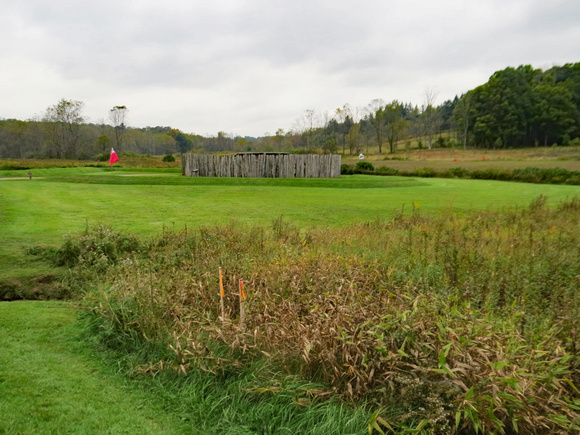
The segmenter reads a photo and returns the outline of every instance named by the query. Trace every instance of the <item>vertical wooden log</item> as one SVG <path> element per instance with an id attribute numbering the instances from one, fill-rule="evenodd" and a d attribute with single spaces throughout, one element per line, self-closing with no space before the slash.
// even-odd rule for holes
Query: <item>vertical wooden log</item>
<path id="1" fill-rule="evenodd" d="M 283 178 L 287 178 L 289 177 L 288 172 L 289 174 L 288 167 L 288 161 L 290 157 L 289 155 L 284 155 L 282 158 L 281 165 L 280 167 L 281 173 L 280 177 Z"/>
<path id="2" fill-rule="evenodd" d="M 305 168 L 304 167 L 304 155 L 294 155 L 292 156 L 293 164 L 294 168 L 295 166 L 295 177 L 298 178 L 303 178 L 304 176 L 304 172 Z"/>
<path id="3" fill-rule="evenodd" d="M 263 178 L 266 176 L 266 158 L 267 158 L 266 154 L 262 154 L 260 157 L 259 169 L 259 173 L 258 177 Z"/>

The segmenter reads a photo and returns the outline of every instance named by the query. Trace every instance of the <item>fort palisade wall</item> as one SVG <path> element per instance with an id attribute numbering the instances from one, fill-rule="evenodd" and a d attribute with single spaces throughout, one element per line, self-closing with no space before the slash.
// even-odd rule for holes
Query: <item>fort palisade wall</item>
<path id="1" fill-rule="evenodd" d="M 182 155 L 182 174 L 188 176 L 217 177 L 243 177 L 266 178 L 331 178 L 340 176 L 341 164 L 341 155 L 333 155 L 294 154 L 290 155 L 276 154 L 255 154 L 225 155 L 221 156 L 187 153 Z"/>

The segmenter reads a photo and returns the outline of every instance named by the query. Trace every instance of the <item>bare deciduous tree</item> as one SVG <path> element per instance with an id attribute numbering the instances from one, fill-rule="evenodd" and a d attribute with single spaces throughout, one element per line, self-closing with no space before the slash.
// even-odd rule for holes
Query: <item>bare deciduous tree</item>
<path id="1" fill-rule="evenodd" d="M 115 133 L 115 137 L 116 147 L 120 150 L 122 149 L 122 145 L 124 134 L 126 130 L 126 121 L 128 112 L 128 108 L 125 106 L 114 106 L 109 112 L 109 118 L 112 123 Z"/>
<path id="2" fill-rule="evenodd" d="M 306 141 L 306 148 L 311 152 L 313 145 L 313 137 L 314 131 L 318 126 L 319 121 L 319 117 L 314 109 L 306 109 L 303 116 L 297 119 L 295 125 L 295 129 L 305 137 Z"/>
<path id="3" fill-rule="evenodd" d="M 346 139 L 350 131 L 350 129 L 353 124 L 353 112 L 350 105 L 347 103 L 340 108 L 337 108 L 335 114 L 336 112 L 337 121 L 339 125 L 339 133 L 342 140 L 342 144 L 343 154 L 345 154 Z"/>
<path id="4" fill-rule="evenodd" d="M 426 88 L 424 96 L 425 100 L 420 118 L 423 131 L 423 134 L 427 137 L 428 143 L 428 149 L 432 150 L 433 139 L 438 132 L 441 124 L 440 116 L 435 105 L 435 101 L 439 92 L 434 88 L 430 88 Z"/>
<path id="5" fill-rule="evenodd" d="M 465 151 L 467 147 L 468 130 L 470 123 L 472 109 L 473 107 L 473 94 L 469 92 L 461 96 L 455 107 L 454 115 L 459 127 L 461 128 L 461 132 L 463 137 L 463 147 Z"/>
<path id="6" fill-rule="evenodd" d="M 369 113 L 369 120 L 374 130 L 377 142 L 379 149 L 379 154 L 382 154 L 382 148 L 384 128 L 385 116 L 384 107 L 385 103 L 381 98 L 372 100 L 367 109 Z"/>

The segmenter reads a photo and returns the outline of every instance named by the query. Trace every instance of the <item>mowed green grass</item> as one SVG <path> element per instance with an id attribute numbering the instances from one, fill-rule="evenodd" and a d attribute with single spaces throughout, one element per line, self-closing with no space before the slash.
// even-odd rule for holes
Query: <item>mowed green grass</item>
<path id="1" fill-rule="evenodd" d="M 231 179 L 182 177 L 177 169 L 135 169 L 69 168 L 36 170 L 33 175 L 45 178 L 34 180 L 0 180 L 0 225 L 2 242 L 0 246 L 0 279 L 45 272 L 46 265 L 25 254 L 26 249 L 39 245 L 58 246 L 64 234 L 82 231 L 87 225 L 106 224 L 118 229 L 146 235 L 161 231 L 165 227 L 180 229 L 222 223 L 234 220 L 247 223 L 268 224 L 280 215 L 303 228 L 318 226 L 345 226 L 355 222 L 389 218 L 402 210 L 409 212 L 414 208 L 426 213 L 463 212 L 480 209 L 499 209 L 525 206 L 541 194 L 547 196 L 551 205 L 580 193 L 579 186 L 529 184 L 479 180 L 437 179 L 354 175 L 333 179 Z M 21 176 L 23 171 L 0 171 L 0 178 L 13 176 L 15 172 Z"/>
<path id="2" fill-rule="evenodd" d="M 192 428 L 186 425 L 178 418 L 165 410 L 149 394 L 140 391 L 123 376 L 115 373 L 113 367 L 106 367 L 79 338 L 80 328 L 76 321 L 77 311 L 70 303 L 58 302 L 20 302 L 0 302 L 0 433 L 12 434 L 53 433 L 149 433 L 153 434 L 192 433 Z"/>
<path id="3" fill-rule="evenodd" d="M 370 414 L 363 408 L 354 409 L 336 401 L 323 401 L 307 407 L 294 402 L 301 389 L 320 386 L 285 377 L 283 391 L 272 395 L 248 391 L 258 385 L 256 378 L 249 370 L 238 376 L 217 376 L 198 370 L 190 372 L 188 377 L 178 377 L 171 369 L 154 376 L 127 376 L 125 359 L 132 359 L 128 354 L 103 349 L 87 336 L 85 321 L 76 322 L 78 311 L 72 302 L 50 301 L 0 302 L 0 434 L 274 434 L 364 434 Z"/>

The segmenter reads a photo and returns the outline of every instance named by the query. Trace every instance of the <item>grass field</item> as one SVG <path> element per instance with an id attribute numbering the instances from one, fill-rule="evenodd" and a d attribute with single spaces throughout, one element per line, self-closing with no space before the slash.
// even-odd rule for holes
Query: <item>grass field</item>
<path id="1" fill-rule="evenodd" d="M 481 209 L 499 209 L 526 205 L 539 195 L 547 195 L 550 205 L 580 193 L 577 186 L 541 185 L 488 181 L 397 177 L 347 176 L 332 180 L 284 179 L 231 179 L 182 177 L 178 169 L 51 168 L 34 170 L 34 176 L 43 178 L 28 180 L 22 171 L 0 171 L 0 179 L 24 175 L 24 180 L 0 180 L 0 225 L 2 229 L 2 243 L 0 249 L 0 279 L 20 278 L 51 273 L 47 265 L 25 253 L 29 248 L 39 245 L 56 246 L 64 234 L 78 232 L 88 225 L 105 224 L 134 233 L 149 234 L 168 228 L 223 223 L 234 219 L 248 223 L 268 223 L 281 215 L 303 228 L 318 226 L 338 226 L 390 217 L 399 212 L 416 208 L 425 213 L 460 212 Z"/>
<path id="2" fill-rule="evenodd" d="M 132 387 L 125 378 L 99 362 L 88 345 L 80 341 L 81 330 L 76 322 L 78 312 L 69 303 L 57 302 L 0 302 L 0 419 L 0 433 L 138 433 L 157 434 L 186 433 L 187 426 L 177 418 L 173 418 L 149 395 Z"/>
<path id="3" fill-rule="evenodd" d="M 145 376 L 129 378 L 120 368 L 128 352 L 112 353 L 102 349 L 96 354 L 93 340 L 86 335 L 85 324 L 77 321 L 79 309 L 68 302 L 15 301 L 0 303 L 0 434 L 53 434 L 68 433 L 91 434 L 247 434 L 259 433 L 361 434 L 366 432 L 367 413 L 363 410 L 354 413 L 348 406 L 327 402 L 307 410 L 295 402 L 296 389 L 309 388 L 307 384 L 289 380 L 287 391 L 273 399 L 268 395 L 248 392 L 255 381 L 249 372 L 245 377 L 230 379 L 217 379 L 202 373 L 184 380 L 171 372 L 155 378 Z"/>
<path id="4" fill-rule="evenodd" d="M 530 202 L 542 195 L 549 209 L 580 194 L 579 186 L 517 183 L 495 181 L 353 175 L 330 180 L 182 178 L 179 168 L 33 167 L 34 180 L 27 180 L 27 170 L 0 170 L 0 290 L 53 287 L 67 272 L 48 263 L 36 247 L 60 247 L 64 234 L 77 233 L 101 223 L 138 235 L 180 239 L 185 227 L 192 234 L 191 247 L 210 243 L 204 251 L 210 271 L 217 269 L 216 262 L 233 257 L 232 266 L 254 274 L 254 286 L 278 284 L 282 293 L 296 284 L 295 295 L 318 284 L 322 300 L 329 303 L 327 289 L 342 288 L 344 282 L 363 290 L 365 300 L 355 297 L 350 307 L 365 310 L 378 302 L 370 297 L 377 289 L 386 313 L 398 297 L 397 328 L 412 330 L 431 320 L 426 332 L 439 328 L 437 309 L 450 313 L 449 326 L 474 335 L 473 342 L 452 347 L 447 359 L 467 362 L 462 353 L 471 345 L 476 355 L 480 331 L 473 331 L 470 324 L 490 325 L 498 342 L 514 347 L 515 361 L 527 359 L 516 354 L 527 346 L 545 345 L 533 332 L 546 316 L 529 299 L 529 343 L 521 344 L 518 320 L 504 323 L 485 307 L 509 305 L 516 316 L 521 314 L 515 289 L 526 290 L 527 280 L 547 294 L 563 283 L 567 296 L 554 296 L 549 315 L 564 315 L 567 325 L 575 322 L 574 293 L 569 291 L 573 273 L 554 278 L 555 266 L 566 259 L 570 272 L 575 268 L 574 219 L 556 221 L 542 206 L 533 211 Z M 265 389 L 254 377 L 253 366 L 238 380 L 239 366 L 234 366 L 233 375 L 215 378 L 192 370 L 189 385 L 173 387 L 177 381 L 171 376 L 152 391 L 165 409 L 148 402 L 152 397 L 97 366 L 87 348 L 77 348 L 74 356 L 66 348 L 78 346 L 79 332 L 70 305 L 48 303 L 0 305 L 0 326 L 6 351 L 0 355 L 0 394 L 11 399 L 0 401 L 0 415 L 14 415 L 0 426 L 0 432 L 63 431 L 94 432 L 106 427 L 108 431 L 131 432 L 127 422 L 134 420 L 137 432 L 180 432 L 185 428 L 202 428 L 201 433 L 361 433 L 374 419 L 359 408 L 358 415 L 341 406 L 303 406 L 311 401 L 303 391 L 318 391 L 319 386 L 293 386 L 287 391 L 276 385 Z M 197 264 L 178 263 L 196 255 L 159 250 L 151 254 L 151 259 L 158 255 L 159 266 L 120 267 L 120 278 L 134 281 L 122 289 L 138 289 L 154 311 L 173 304 L 153 303 L 150 284 L 141 289 L 140 276 L 148 275 L 163 301 L 164 289 L 184 289 L 184 309 L 193 307 L 188 298 L 198 287 L 190 276 Z M 127 394 L 118 404 L 122 415 L 116 418 L 106 407 L 79 400 L 73 383 L 89 371 L 82 391 L 98 390 L 111 397 Z M 279 261 L 265 255 L 263 263 L 248 262 L 255 233 L 260 243 L 260 230 L 251 230 L 253 224 L 281 234 L 270 236 L 281 253 Z M 452 277 L 458 290 L 470 285 L 475 308 L 478 292 L 490 294 L 479 301 L 481 313 L 456 295 L 458 308 L 448 301 Z M 123 292 L 111 292 L 117 306 L 100 299 L 102 315 L 129 313 L 135 317 L 141 308 L 127 310 Z M 540 226 L 519 227 L 516 212 L 503 220 L 490 212 L 521 209 L 543 221 Z M 404 357 L 408 342 L 382 324 L 376 324 L 393 340 L 389 364 Z M 419 304 L 421 312 L 407 319 L 407 310 L 415 309 L 414 294 L 431 280 L 441 286 Z M 427 368 L 442 376 L 441 351 L 453 341 L 443 336 L 433 344 L 440 363 Z M 340 354 L 350 344 L 336 342 L 336 330 L 328 333 L 329 349 Z M 136 317 L 117 338 L 129 344 L 134 337 L 128 331 L 141 321 Z M 209 225 L 222 227 L 205 233 L 208 239 L 199 239 L 192 229 Z M 392 217 L 403 214 L 409 219 L 391 233 Z M 320 316 L 312 310 L 313 319 L 321 319 L 336 306 L 320 304 Z M 130 356 L 121 344 L 116 355 L 120 368 Z M 508 162 L 497 154 L 497 164 L 516 166 L 531 156 Z M 204 270 L 199 275 L 199 284 L 215 286 Z M 312 240 L 293 233 L 292 225 L 310 233 Z M 290 224 L 289 230 L 272 224 L 281 216 Z M 83 420 L 74 409 L 96 409 Z M 349 313 L 344 324 L 356 331 L 363 321 L 351 323 Z M 558 332 L 561 345 L 574 346 L 562 331 Z M 298 327 L 292 347 L 306 336 Z M 384 261 L 384 272 L 365 258 Z M 499 227 L 487 226 L 486 219 L 502 221 Z M 461 419 L 472 422 L 467 405 Z M 311 308 L 306 300 L 306 311 L 289 309 L 304 316 Z M 498 345 L 497 363 L 502 364 L 502 347 Z M 449 164 L 444 154 L 434 164 Z M 99 411 L 108 416 L 98 427 Z M 118 334 L 107 330 L 105 321 L 99 333 Z M 20 315 L 29 319 L 14 328 Z M 393 286 L 390 294 L 383 292 L 382 285 Z M 29 388 L 23 385 L 28 375 L 33 379 Z M 223 226 L 234 221 L 248 226 Z M 104 296 L 100 288 L 91 301 Z M 411 418 L 403 424 L 422 425 Z M 558 347 L 554 352 L 566 364 Z M 471 218 L 479 220 L 476 226 L 470 225 Z M 490 214 L 471 214 L 486 209 Z M 467 267 L 458 260 L 472 261 Z M 479 269 L 484 262 L 491 270 Z M 344 368 L 338 357 L 336 368 Z M 60 401 L 58 390 L 67 397 Z M 301 326 L 299 318 L 290 324 Z M 243 248 L 235 245 L 245 239 Z M 566 211 L 573 218 L 575 209 Z M 417 213 L 427 219 L 415 219 Z"/>

